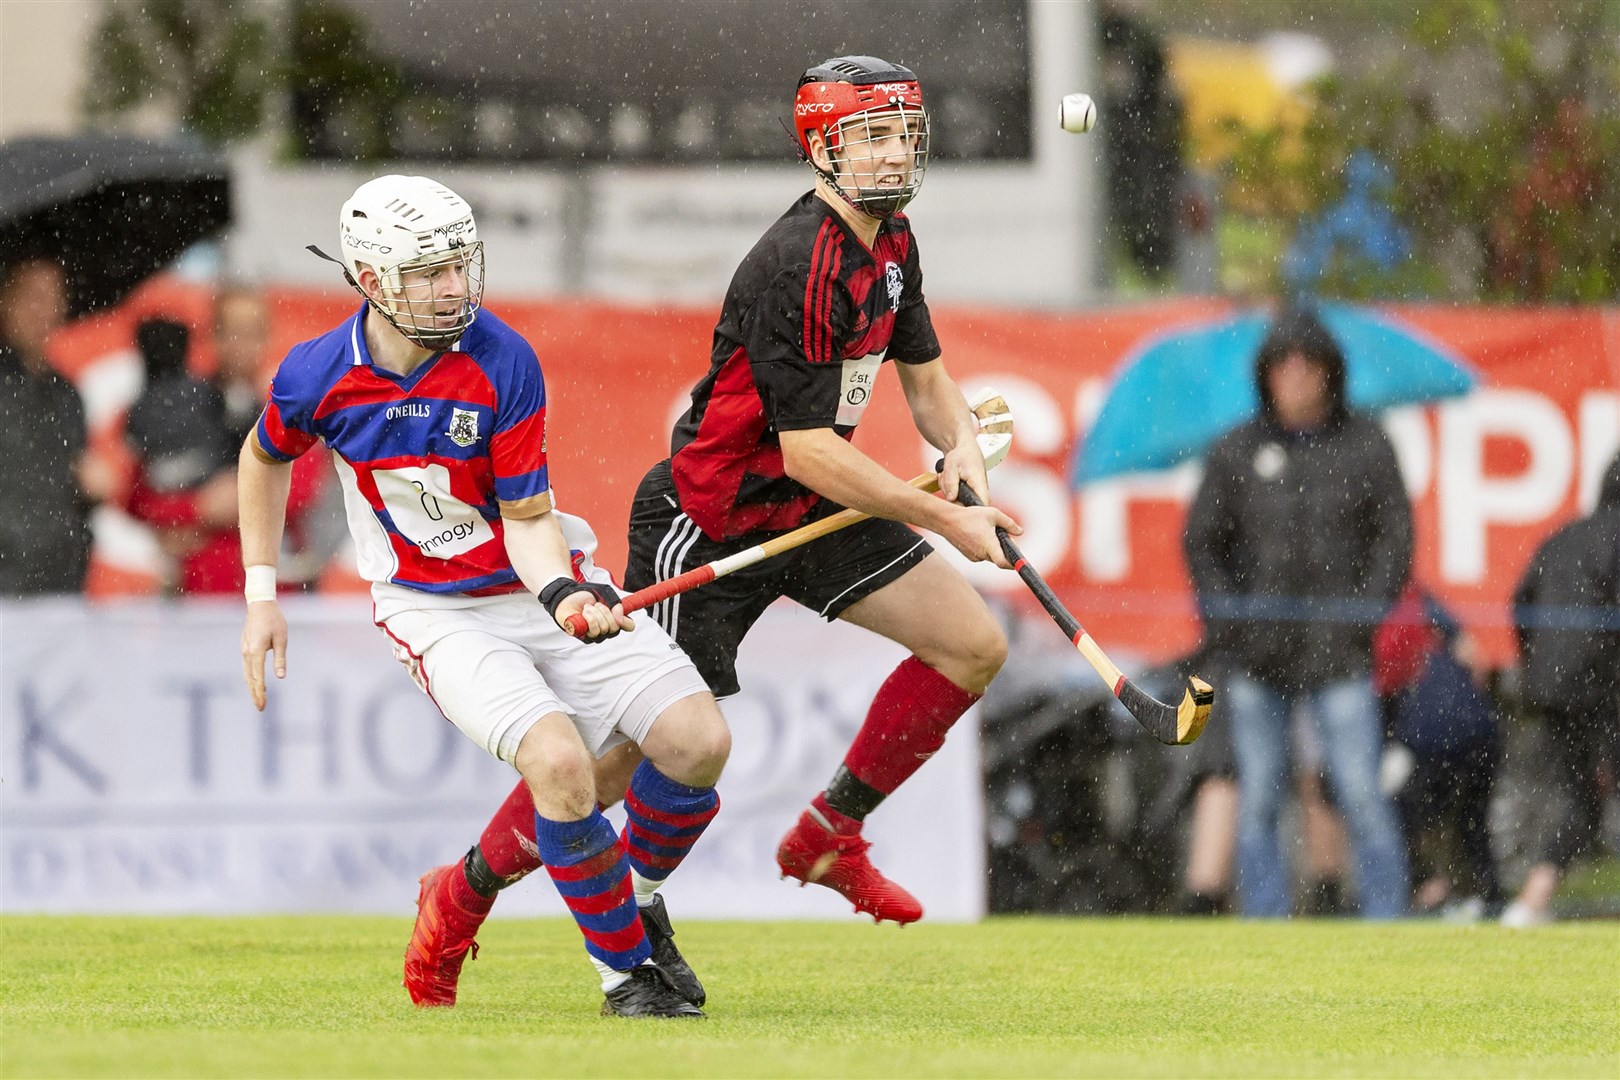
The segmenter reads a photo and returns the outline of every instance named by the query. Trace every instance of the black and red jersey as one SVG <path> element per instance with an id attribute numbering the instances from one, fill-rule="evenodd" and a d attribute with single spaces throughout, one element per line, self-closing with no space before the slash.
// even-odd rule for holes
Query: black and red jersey
<path id="1" fill-rule="evenodd" d="M 683 512 L 713 539 L 727 539 L 758 530 L 782 530 L 798 526 L 821 497 L 785 475 L 778 432 L 829 426 L 848 440 L 865 411 L 882 362 L 925 363 L 941 355 L 924 297 L 917 250 L 907 218 L 898 214 L 882 224 L 870 250 L 831 207 L 810 191 L 773 224 L 739 266 L 729 286 L 715 332 L 709 374 L 692 391 L 692 405 L 673 429 L 671 468 Z"/>

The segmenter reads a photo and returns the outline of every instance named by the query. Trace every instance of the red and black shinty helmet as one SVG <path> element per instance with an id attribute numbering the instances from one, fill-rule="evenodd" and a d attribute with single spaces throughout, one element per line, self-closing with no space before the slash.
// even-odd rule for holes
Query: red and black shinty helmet
<path id="1" fill-rule="evenodd" d="M 889 218 L 913 199 L 921 186 L 928 159 L 929 123 L 918 78 L 910 69 L 876 57 L 857 55 L 832 58 L 808 69 L 799 80 L 794 107 L 794 129 L 802 157 L 852 205 L 876 218 Z M 856 154 L 873 141 L 868 121 L 886 116 L 899 116 L 912 153 L 907 174 L 898 181 L 847 190 L 828 172 L 816 166 L 810 152 L 809 133 L 820 132 L 831 155 Z"/>

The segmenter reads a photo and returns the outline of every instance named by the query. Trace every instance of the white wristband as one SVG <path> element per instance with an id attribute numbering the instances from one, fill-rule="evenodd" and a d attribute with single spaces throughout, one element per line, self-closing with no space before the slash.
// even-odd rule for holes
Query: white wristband
<path id="1" fill-rule="evenodd" d="M 248 603 L 277 600 L 277 568 L 272 565 L 259 564 L 245 567 L 245 598 Z"/>

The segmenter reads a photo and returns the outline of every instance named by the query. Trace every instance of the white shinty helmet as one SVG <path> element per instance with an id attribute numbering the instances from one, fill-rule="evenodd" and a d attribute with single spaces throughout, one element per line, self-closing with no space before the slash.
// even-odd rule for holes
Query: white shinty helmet
<path id="1" fill-rule="evenodd" d="M 386 175 L 361 184 L 340 210 L 340 245 L 342 262 L 357 289 L 362 264 L 375 270 L 385 290 L 385 302 L 371 301 L 373 307 L 405 336 L 425 348 L 443 348 L 453 343 L 471 325 L 481 304 L 484 284 L 484 256 L 470 205 L 452 190 L 429 178 L 420 176 Z M 426 281 L 405 284 L 402 276 L 408 272 L 456 265 L 465 271 L 466 288 L 457 312 L 447 312 Z"/>

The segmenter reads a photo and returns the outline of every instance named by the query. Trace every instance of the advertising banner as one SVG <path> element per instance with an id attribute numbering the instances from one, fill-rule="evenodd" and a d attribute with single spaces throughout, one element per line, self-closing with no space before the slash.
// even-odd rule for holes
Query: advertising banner
<path id="1" fill-rule="evenodd" d="M 0 608 L 0 911 L 65 913 L 412 912 L 418 875 L 464 854 L 517 777 L 447 722 L 395 663 L 363 597 L 286 603 L 291 628 L 288 678 L 271 684 L 267 712 L 255 713 L 240 679 L 238 604 L 8 602 Z M 722 704 L 735 736 L 719 816 L 665 890 L 678 918 L 844 918 L 851 907 L 831 891 L 778 880 L 775 846 L 811 798 L 830 778 L 880 682 L 904 655 L 898 647 L 790 607 L 772 608 L 750 636 L 738 663 L 743 692 Z M 959 722 L 942 752 L 874 816 L 867 832 L 882 867 L 919 896 L 932 920 L 973 921 L 985 912 L 983 833 L 976 713 Z M 506 915 L 567 914 L 543 871 L 507 890 L 497 910 Z M 815 659 L 783 669 L 779 658 L 791 654 Z"/>
<path id="2" fill-rule="evenodd" d="M 1488 659 L 1502 665 L 1513 660 L 1507 601 L 1535 546 L 1555 528 L 1592 507 L 1603 468 L 1620 447 L 1620 310 L 1597 308 L 1473 308 L 1442 306 L 1380 306 L 1368 309 L 1395 332 L 1444 355 L 1471 375 L 1475 388 L 1462 397 L 1389 409 L 1381 417 L 1396 446 L 1418 524 L 1414 573 L 1475 632 Z M 969 394 L 987 384 L 1004 392 L 1018 419 L 1011 455 L 992 478 L 995 500 L 1024 524 L 1020 547 L 1109 650 L 1157 661 L 1188 651 L 1200 635 L 1180 544 L 1185 511 L 1199 476 L 1196 460 L 1168 470 L 1114 476 L 1077 488 L 1070 482 L 1074 458 L 1121 372 L 1167 335 L 1220 326 L 1251 312 L 1224 301 L 1185 299 L 1074 314 L 935 308 L 947 368 Z M 650 308 L 597 302 L 511 301 L 494 294 L 488 305 L 535 344 L 547 380 L 551 473 L 562 507 L 590 519 L 602 541 L 599 564 L 622 571 L 629 503 L 644 471 L 668 453 L 671 422 L 708 368 L 715 307 Z M 140 382 L 128 373 L 133 323 L 160 310 L 198 322 L 198 341 L 206 341 L 207 295 L 170 283 L 152 285 L 118 312 L 74 324 L 57 341 L 60 364 L 76 376 L 104 446 L 117 447 L 119 416 Z M 915 475 L 936 459 L 915 431 L 896 377 L 887 363 L 879 374 L 854 444 L 903 477 Z M 275 355 L 352 313 L 355 298 L 343 292 L 274 291 Z M 102 531 L 93 591 L 102 594 L 149 587 L 153 574 L 129 533 L 110 526 Z M 1024 590 L 1012 575 L 981 566 L 970 569 L 976 586 L 1022 604 Z M 1176 425 L 1177 414 L 1148 403 L 1136 411 L 1142 425 Z M 359 588 L 351 570 L 335 566 L 326 586 Z M 201 348 L 196 367 L 206 372 L 212 358 Z"/>

